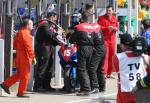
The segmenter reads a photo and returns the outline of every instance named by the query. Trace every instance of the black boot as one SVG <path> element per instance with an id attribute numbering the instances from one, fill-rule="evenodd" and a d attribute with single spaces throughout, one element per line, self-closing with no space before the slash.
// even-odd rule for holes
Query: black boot
<path id="1" fill-rule="evenodd" d="M 91 90 L 90 93 L 91 94 L 95 94 L 99 92 L 99 89 L 97 88 L 95 88 Z"/>
<path id="2" fill-rule="evenodd" d="M 80 96 L 89 96 L 90 94 L 90 92 L 88 91 L 80 91 L 75 95 Z"/>
<path id="3" fill-rule="evenodd" d="M 0 84 L 1 88 L 8 94 L 10 94 L 10 92 L 9 87 L 5 86 L 2 82 L 2 84 Z"/>
<path id="4" fill-rule="evenodd" d="M 17 96 L 17 97 L 22 98 L 30 98 L 30 96 L 23 94 L 18 93 Z"/>

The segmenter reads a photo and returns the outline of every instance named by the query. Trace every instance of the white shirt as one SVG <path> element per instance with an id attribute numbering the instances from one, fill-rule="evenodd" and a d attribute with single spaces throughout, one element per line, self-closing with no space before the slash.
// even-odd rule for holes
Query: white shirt
<path id="1" fill-rule="evenodd" d="M 128 57 L 125 52 L 124 52 L 117 54 L 117 56 L 119 61 L 119 65 L 120 79 L 121 92 L 130 92 L 134 86 L 135 86 L 137 81 L 145 76 L 147 75 L 145 74 L 147 74 L 145 69 L 146 67 L 146 65 L 144 61 L 142 56 L 132 57 Z"/>

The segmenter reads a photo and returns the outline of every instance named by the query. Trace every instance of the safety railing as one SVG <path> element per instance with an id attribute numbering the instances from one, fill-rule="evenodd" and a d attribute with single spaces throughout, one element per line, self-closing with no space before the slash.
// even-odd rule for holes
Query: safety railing
<path id="1" fill-rule="evenodd" d="M 3 82 L 4 78 L 4 40 L 2 39 L 0 39 L 0 51 L 1 49 L 0 54 L 0 83 Z M 2 89 L 0 87 L 0 95 L 2 95 Z"/>

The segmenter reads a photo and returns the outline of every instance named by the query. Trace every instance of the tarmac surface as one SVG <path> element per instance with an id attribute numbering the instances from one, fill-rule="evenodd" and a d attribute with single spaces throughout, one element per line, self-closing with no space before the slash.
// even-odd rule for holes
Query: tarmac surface
<path id="1" fill-rule="evenodd" d="M 8 95 L 4 93 L 3 96 L 0 96 L 0 103 L 116 103 L 117 86 L 117 76 L 115 76 L 115 79 L 108 79 L 107 77 L 106 82 L 106 91 L 102 93 L 94 94 L 93 94 L 89 96 L 76 96 L 76 93 L 72 93 L 70 94 L 63 92 L 62 92 L 58 90 L 54 92 L 40 92 L 42 93 L 36 92 L 27 92 L 27 94 L 31 97 L 29 98 L 20 98 L 16 97 L 16 93 L 18 92 L 11 92 L 11 95 Z M 56 88 L 60 88 L 62 87 L 58 87 L 52 86 Z"/>

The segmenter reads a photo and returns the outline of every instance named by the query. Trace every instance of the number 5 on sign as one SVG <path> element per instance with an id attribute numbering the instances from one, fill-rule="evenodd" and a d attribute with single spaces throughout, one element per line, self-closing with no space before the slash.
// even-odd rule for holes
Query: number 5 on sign
<path id="1" fill-rule="evenodd" d="M 136 73 L 135 76 L 133 73 L 129 73 L 129 80 L 131 81 L 135 80 L 133 79 L 140 80 L 141 78 L 141 74 L 140 73 Z"/>

